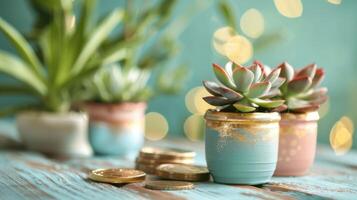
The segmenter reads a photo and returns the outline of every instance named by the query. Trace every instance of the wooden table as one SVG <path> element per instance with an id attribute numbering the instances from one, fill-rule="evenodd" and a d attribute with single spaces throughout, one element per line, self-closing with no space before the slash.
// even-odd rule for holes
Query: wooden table
<path id="1" fill-rule="evenodd" d="M 0 200 L 15 199 L 85 199 L 91 200 L 96 199 L 162 199 L 166 200 L 175 199 L 262 199 L 266 200 L 285 199 L 357 199 L 357 152 L 351 152 L 343 156 L 337 156 L 327 147 L 319 147 L 317 159 L 313 168 L 307 176 L 301 177 L 273 177 L 269 183 L 258 187 L 252 186 L 224 185 L 211 182 L 196 183 L 196 189 L 179 191 L 157 191 L 144 188 L 142 183 L 119 186 L 93 182 L 87 179 L 87 173 L 92 169 L 110 167 L 134 167 L 133 159 L 113 157 L 103 157 L 60 159 L 48 158 L 38 153 L 18 150 L 0 150 Z M 194 150 L 198 153 L 196 164 L 205 164 L 204 157 L 204 144 L 170 140 L 149 144 L 161 146 L 177 146 Z"/>
<path id="2" fill-rule="evenodd" d="M 114 157 L 98 157 L 86 158 L 58 159 L 48 158 L 38 153 L 21 150 L 13 150 L 19 148 L 19 140 L 12 122 L 0 121 L 0 200 L 33 199 L 106 199 L 110 200 L 119 199 L 199 199 L 296 199 L 357 199 L 357 151 L 351 151 L 343 156 L 336 156 L 328 146 L 320 146 L 318 149 L 316 162 L 310 173 L 303 177 L 273 177 L 269 183 L 258 187 L 252 186 L 224 185 L 211 182 L 197 183 L 195 189 L 180 191 L 158 191 L 145 189 L 142 183 L 119 186 L 92 182 L 86 178 L 88 172 L 92 169 L 110 167 L 134 167 L 133 159 L 129 159 Z M 196 164 L 205 165 L 203 143 L 191 143 L 182 140 L 176 141 L 171 140 L 153 143 L 147 145 L 162 146 L 175 146 L 196 151 L 198 155 L 196 160 Z"/>

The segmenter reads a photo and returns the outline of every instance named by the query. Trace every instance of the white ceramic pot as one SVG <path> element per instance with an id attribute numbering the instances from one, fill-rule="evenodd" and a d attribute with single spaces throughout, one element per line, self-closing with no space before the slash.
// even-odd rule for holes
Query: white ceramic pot
<path id="1" fill-rule="evenodd" d="M 34 112 L 24 112 L 17 115 L 16 122 L 18 131 L 22 140 L 22 141 L 27 149 L 41 152 L 46 154 L 64 156 L 89 156 L 93 153 L 88 141 L 88 135 L 87 131 L 88 125 L 88 118 L 87 114 L 74 112 L 64 113 Z"/>

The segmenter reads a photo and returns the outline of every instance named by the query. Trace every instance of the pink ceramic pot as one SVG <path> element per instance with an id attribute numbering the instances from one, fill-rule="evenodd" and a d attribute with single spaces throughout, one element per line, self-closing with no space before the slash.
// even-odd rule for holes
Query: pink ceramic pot
<path id="1" fill-rule="evenodd" d="M 278 161 L 276 170 L 274 174 L 276 176 L 301 176 L 306 174 L 312 165 L 314 161 L 315 153 L 316 149 L 317 129 L 317 123 L 319 116 L 317 112 L 310 112 L 308 113 L 299 114 L 287 113 L 281 114 L 280 128 Z"/>

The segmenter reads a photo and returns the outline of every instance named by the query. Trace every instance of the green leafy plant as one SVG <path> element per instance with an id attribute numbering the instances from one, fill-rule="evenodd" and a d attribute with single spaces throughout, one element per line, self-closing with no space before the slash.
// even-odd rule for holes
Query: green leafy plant
<path id="1" fill-rule="evenodd" d="M 173 9 L 176 3 L 176 0 L 169 1 L 163 0 L 156 2 L 144 2 L 143 5 L 140 1 L 126 0 L 122 6 L 125 11 L 122 25 L 111 36 L 106 38 L 102 45 L 97 49 L 97 56 L 107 58 L 101 64 L 106 66 L 101 72 L 92 77 L 90 82 L 76 88 L 82 89 L 80 93 L 86 94 L 85 100 L 109 103 L 128 101 L 147 101 L 152 97 L 161 94 L 176 94 L 182 89 L 184 81 L 187 77 L 188 72 L 188 68 L 182 64 L 173 68 L 168 68 L 168 63 L 177 53 L 179 48 L 176 42 L 177 36 L 182 30 L 183 19 L 179 17 L 172 20 L 171 15 Z M 37 15 L 32 32 L 29 34 L 30 38 L 38 38 L 38 33 L 54 18 L 53 11 L 59 7 L 63 9 L 64 18 L 71 19 L 73 7 L 69 6 L 67 0 L 50 0 L 61 3 L 57 5 L 39 0 L 31 0 L 31 4 Z M 132 75 L 134 71 L 141 74 L 150 74 L 156 70 L 158 71 L 157 80 L 152 87 L 147 84 L 147 80 L 143 81 L 139 80 L 141 76 L 135 78 L 124 76 Z M 115 68 L 121 68 L 114 70 L 121 73 L 120 78 L 115 80 L 116 84 L 121 86 L 126 85 L 133 85 L 136 83 L 140 83 L 138 87 L 132 86 L 126 88 L 125 93 L 118 87 L 114 87 L 112 82 L 103 80 L 108 78 L 113 80 L 119 76 L 110 73 Z M 95 4 L 96 0 L 84 0 L 89 2 L 92 8 Z M 107 89 L 109 91 L 101 91 L 97 88 Z M 110 65 L 115 62 L 115 67 Z M 120 91 L 113 91 L 117 89 Z"/>
<path id="2" fill-rule="evenodd" d="M 82 1 L 80 15 L 77 19 L 73 11 L 73 3 L 69 0 L 63 0 L 59 1 L 36 1 L 42 2 L 41 6 L 51 9 L 52 17 L 40 32 L 33 46 L 13 27 L 0 17 L 0 29 L 13 45 L 19 55 L 17 56 L 0 50 L 0 72 L 18 80 L 18 84 L 7 85 L 1 84 L 0 95 L 7 95 L 10 93 L 18 95 L 29 95 L 35 97 L 39 102 L 35 104 L 15 106 L 10 108 L 1 108 L 2 114 L 29 107 L 52 112 L 65 112 L 69 110 L 72 102 L 77 100 L 79 97 L 76 85 L 80 85 L 86 79 L 92 76 L 102 65 L 114 62 L 121 58 L 120 52 L 111 50 L 109 53 L 106 48 L 103 48 L 103 43 L 110 34 L 125 16 L 123 10 L 114 10 L 100 21 L 97 25 L 91 24 L 91 13 L 95 4 L 90 0 Z"/>
<path id="3" fill-rule="evenodd" d="M 208 103 L 214 106 L 218 106 L 220 111 L 243 112 L 247 112 L 262 111 L 260 112 L 274 111 L 280 109 L 284 102 L 284 100 L 276 100 L 270 99 L 277 95 L 279 91 L 279 87 L 284 83 L 285 79 L 279 77 L 280 72 L 280 68 L 270 71 L 269 68 L 257 61 L 256 61 L 249 67 L 244 67 L 229 61 L 225 66 L 225 70 L 217 64 L 213 64 L 213 70 L 217 79 L 221 84 L 209 81 L 203 81 L 203 85 L 209 93 L 214 95 L 202 98 Z"/>
<path id="4" fill-rule="evenodd" d="M 281 70 L 280 77 L 285 78 L 286 82 L 280 86 L 280 92 L 281 90 L 280 98 L 286 100 L 287 111 L 292 112 L 306 112 L 310 111 L 317 110 L 321 104 L 325 102 L 328 99 L 327 94 L 327 88 L 323 87 L 318 87 L 324 78 L 324 72 L 322 68 L 317 68 L 316 64 L 310 64 L 297 71 L 294 71 L 293 67 L 286 62 L 285 62 L 281 64 L 276 68 Z"/>

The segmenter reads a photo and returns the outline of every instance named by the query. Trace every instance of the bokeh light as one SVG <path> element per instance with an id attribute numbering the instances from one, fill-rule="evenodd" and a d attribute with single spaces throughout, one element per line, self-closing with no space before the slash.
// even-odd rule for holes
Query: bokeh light
<path id="1" fill-rule="evenodd" d="M 276 7 L 280 14 L 281 14 L 286 17 L 291 18 L 296 18 L 301 16 L 303 12 L 303 5 L 301 1 L 302 0 L 274 0 L 275 7 Z"/>
<path id="2" fill-rule="evenodd" d="M 218 53 L 225 56 L 224 45 L 229 39 L 236 35 L 236 34 L 235 30 L 232 27 L 227 26 L 217 29 L 213 35 L 213 46 Z"/>
<path id="3" fill-rule="evenodd" d="M 195 106 L 194 101 L 194 97 L 196 90 L 200 87 L 194 87 L 196 88 L 192 88 L 189 92 L 188 91 L 185 97 L 185 102 L 186 108 L 189 109 L 187 110 L 193 114 L 197 112 Z"/>
<path id="4" fill-rule="evenodd" d="M 205 102 L 202 98 L 207 96 L 211 96 L 211 94 L 207 92 L 207 90 L 203 87 L 202 86 L 197 88 L 194 94 L 194 105 L 196 110 L 196 114 L 200 114 L 201 115 L 205 114 L 205 112 L 209 109 L 215 108 L 212 106 Z"/>
<path id="5" fill-rule="evenodd" d="M 252 38 L 257 38 L 261 36 L 264 31 L 264 18 L 260 11 L 256 9 L 252 8 L 250 9 L 248 9 L 242 16 L 240 20 L 240 26 L 243 32 L 248 36 Z"/>
<path id="6" fill-rule="evenodd" d="M 225 44 L 224 46 L 224 50 L 227 57 L 232 61 L 236 63 L 243 64 L 245 63 L 252 57 L 253 53 L 253 47 L 250 41 L 245 37 L 240 35 L 236 35 L 228 40 Z"/>
<path id="7" fill-rule="evenodd" d="M 353 142 L 353 134 L 354 132 L 353 127 L 353 122 L 348 117 L 344 116 L 334 124 L 333 128 L 331 129 L 330 136 L 330 144 L 334 151 L 335 151 L 336 155 L 341 155 L 345 154 L 351 149 Z"/>
<path id="8" fill-rule="evenodd" d="M 190 116 L 185 120 L 184 127 L 184 131 L 187 138 L 192 141 L 199 141 L 203 139 L 204 131 L 204 124 L 205 124 L 203 116 L 198 114 L 195 114 Z"/>
<path id="9" fill-rule="evenodd" d="M 149 140 L 153 140 L 154 141 L 163 139 L 167 134 L 169 129 L 168 123 L 164 116 L 159 113 L 155 112 L 150 112 L 145 115 L 145 138 Z"/>
<path id="10" fill-rule="evenodd" d="M 185 103 L 188 110 L 193 114 L 198 114 L 203 115 L 206 111 L 208 109 L 214 108 L 214 107 L 206 103 L 202 98 L 206 96 L 210 96 L 210 94 L 206 91 L 204 87 L 200 86 L 201 87 L 196 87 L 191 89 L 186 95 L 185 99 Z"/>
<path id="11" fill-rule="evenodd" d="M 337 5 L 341 4 L 342 0 L 327 0 L 329 3 Z"/>

